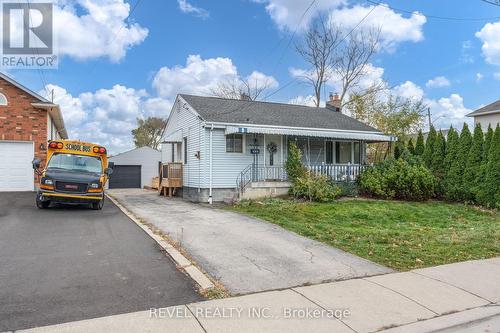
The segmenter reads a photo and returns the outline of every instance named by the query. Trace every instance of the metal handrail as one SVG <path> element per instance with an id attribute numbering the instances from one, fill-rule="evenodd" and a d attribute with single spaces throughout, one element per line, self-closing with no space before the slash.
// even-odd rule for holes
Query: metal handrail
<path id="1" fill-rule="evenodd" d="M 237 178 L 236 182 L 236 186 L 240 194 L 244 192 L 245 188 L 251 183 L 252 179 L 252 174 L 253 164 L 250 164 L 241 171 Z"/>
<path id="2" fill-rule="evenodd" d="M 284 166 L 270 166 L 250 164 L 238 175 L 236 182 L 236 186 L 240 194 L 243 193 L 248 185 L 253 182 L 264 181 L 283 181 L 287 180 L 286 170 Z"/>

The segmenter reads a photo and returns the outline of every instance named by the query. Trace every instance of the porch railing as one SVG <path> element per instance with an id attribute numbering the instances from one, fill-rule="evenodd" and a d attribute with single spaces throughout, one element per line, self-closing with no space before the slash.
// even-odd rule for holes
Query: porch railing
<path id="1" fill-rule="evenodd" d="M 242 171 L 237 178 L 236 184 L 239 193 L 243 193 L 246 187 L 253 182 L 272 181 L 287 181 L 287 174 L 284 166 L 266 166 L 262 165 L 256 166 L 252 163 Z M 305 166 L 313 173 L 318 174 L 325 175 L 335 182 L 354 182 L 364 170 L 370 167 L 369 165 L 351 164 L 310 164 Z"/>
<path id="2" fill-rule="evenodd" d="M 369 165 L 353 164 L 313 164 L 307 166 L 312 173 L 318 174 L 325 175 L 334 181 L 343 182 L 348 182 L 355 181 L 359 176 L 365 169 L 370 167 Z"/>

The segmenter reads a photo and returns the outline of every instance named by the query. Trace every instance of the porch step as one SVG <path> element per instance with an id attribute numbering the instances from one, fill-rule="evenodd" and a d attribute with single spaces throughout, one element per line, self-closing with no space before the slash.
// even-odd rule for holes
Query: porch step
<path id="1" fill-rule="evenodd" d="M 291 186 L 291 183 L 286 181 L 260 181 L 258 182 L 252 182 L 246 187 L 245 192 L 241 194 L 240 199 L 258 199 L 268 197 L 276 197 L 288 195 L 288 191 Z"/>

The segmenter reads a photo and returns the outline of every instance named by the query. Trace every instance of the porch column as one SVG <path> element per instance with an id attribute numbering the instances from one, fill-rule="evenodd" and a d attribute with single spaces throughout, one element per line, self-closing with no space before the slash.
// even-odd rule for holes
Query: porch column
<path id="1" fill-rule="evenodd" d="M 263 165 L 265 168 L 266 164 L 266 137 L 264 133 L 263 135 Z"/>
<path id="2" fill-rule="evenodd" d="M 280 136 L 281 144 L 281 165 L 284 165 L 284 157 L 283 150 L 284 152 L 283 141 L 283 135 Z"/>

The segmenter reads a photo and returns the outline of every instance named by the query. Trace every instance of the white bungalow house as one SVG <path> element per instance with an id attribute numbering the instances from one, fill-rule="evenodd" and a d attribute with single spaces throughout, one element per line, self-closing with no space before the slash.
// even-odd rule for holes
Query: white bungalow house
<path id="1" fill-rule="evenodd" d="M 183 162 L 183 181 L 182 196 L 187 199 L 200 202 L 222 201 L 233 198 L 249 189 L 261 186 L 278 188 L 286 179 L 284 164 L 290 143 L 295 142 L 302 151 L 304 163 L 317 172 L 323 173 L 338 181 L 354 180 L 362 168 L 365 162 L 366 143 L 392 141 L 392 137 L 385 135 L 378 130 L 340 112 L 337 96 L 332 96 L 324 109 L 298 105 L 207 97 L 179 94 L 176 99 L 169 117 L 162 146 L 162 162 Z"/>

